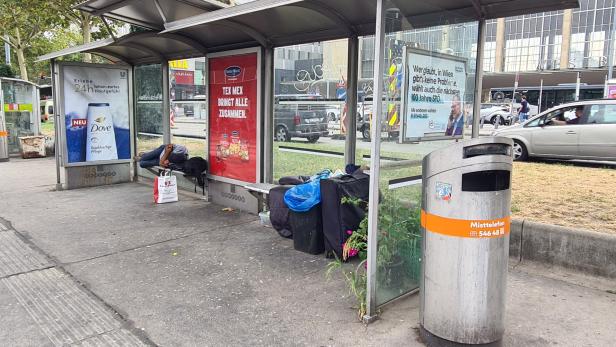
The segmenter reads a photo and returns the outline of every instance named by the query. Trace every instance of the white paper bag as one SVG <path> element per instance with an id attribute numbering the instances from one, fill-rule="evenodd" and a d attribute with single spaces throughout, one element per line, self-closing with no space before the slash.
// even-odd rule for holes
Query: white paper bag
<path id="1" fill-rule="evenodd" d="M 174 202 L 178 201 L 178 197 L 176 176 L 171 175 L 170 171 L 166 171 L 159 176 L 155 177 L 154 186 L 154 201 L 159 204 L 163 203 Z"/>

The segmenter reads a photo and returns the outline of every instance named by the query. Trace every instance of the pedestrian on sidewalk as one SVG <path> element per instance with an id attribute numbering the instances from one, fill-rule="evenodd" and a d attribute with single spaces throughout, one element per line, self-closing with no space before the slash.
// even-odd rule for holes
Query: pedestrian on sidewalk
<path id="1" fill-rule="evenodd" d="M 524 123 L 528 118 L 529 106 L 525 95 L 522 96 L 521 106 L 518 113 L 519 113 L 519 120 L 520 124 Z"/>

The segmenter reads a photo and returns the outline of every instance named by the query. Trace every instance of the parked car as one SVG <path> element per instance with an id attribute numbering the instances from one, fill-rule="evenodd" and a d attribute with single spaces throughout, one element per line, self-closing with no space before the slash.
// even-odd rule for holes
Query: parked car
<path id="1" fill-rule="evenodd" d="M 616 100 L 590 100 L 563 104 L 543 112 L 524 123 L 505 129 L 495 131 L 492 135 L 512 138 L 514 142 L 514 160 L 525 160 L 530 157 L 542 157 L 564 159 L 611 160 L 616 160 Z"/>
<path id="2" fill-rule="evenodd" d="M 510 105 L 504 104 L 482 104 L 480 114 L 482 123 L 487 123 L 496 124 L 500 120 L 500 125 L 506 125 L 511 124 L 513 117 L 510 111 Z"/>
<path id="3" fill-rule="evenodd" d="M 275 101 L 274 112 L 274 136 L 276 141 L 289 141 L 294 137 L 306 138 L 311 143 L 317 142 L 320 137 L 328 135 L 328 126 L 327 113 L 323 106 L 297 103 L 280 103 L 281 99 L 277 97 Z"/>

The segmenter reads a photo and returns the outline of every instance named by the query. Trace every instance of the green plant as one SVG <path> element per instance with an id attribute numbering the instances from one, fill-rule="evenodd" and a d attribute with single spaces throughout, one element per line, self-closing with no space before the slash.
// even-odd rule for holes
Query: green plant
<path id="1" fill-rule="evenodd" d="M 353 271 L 350 271 L 343 269 L 344 265 L 341 259 L 337 259 L 327 264 L 326 278 L 331 279 L 332 273 L 337 270 L 340 269 L 342 273 L 350 295 L 354 295 L 357 305 L 357 309 L 358 319 L 361 320 L 366 313 L 366 267 L 365 269 L 366 259 L 362 260 Z"/>
<path id="2" fill-rule="evenodd" d="M 6 77 L 13 78 L 15 77 L 15 73 L 11 66 L 9 65 L 0 63 L 0 77 Z"/>
<path id="3" fill-rule="evenodd" d="M 391 196 L 382 199 L 379 205 L 379 231 L 377 237 L 377 273 L 379 277 L 379 283 L 399 289 L 404 278 L 418 278 L 419 250 L 421 238 L 419 233 L 420 227 L 420 211 L 418 206 L 406 203 Z M 360 320 L 366 312 L 366 274 L 368 239 L 368 217 L 367 212 L 356 231 L 346 231 L 350 235 L 343 246 L 343 259 L 336 259 L 328 264 L 327 274 L 329 278 L 335 269 L 341 269 L 350 294 L 354 295 L 358 308 L 358 313 Z M 367 211 L 367 202 L 357 198 L 343 197 L 341 203 L 361 207 Z M 361 260 L 354 271 L 343 270 L 343 262 L 356 256 Z"/>

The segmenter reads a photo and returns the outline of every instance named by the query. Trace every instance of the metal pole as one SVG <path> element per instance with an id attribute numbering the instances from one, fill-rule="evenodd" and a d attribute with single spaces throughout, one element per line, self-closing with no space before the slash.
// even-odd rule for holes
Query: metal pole
<path id="1" fill-rule="evenodd" d="M 51 59 L 50 63 L 51 67 L 52 96 L 53 100 L 54 110 L 54 147 L 56 167 L 56 190 L 62 190 L 61 178 L 60 165 L 60 150 L 61 152 L 60 144 L 61 140 L 60 125 L 59 119 L 63 118 L 63 115 L 58 111 L 63 109 L 63 107 L 59 107 L 58 101 L 59 79 L 57 75 L 55 59 Z"/>
<path id="2" fill-rule="evenodd" d="M 8 43 L 9 38 L 8 35 L 5 35 L 5 41 L 4 45 L 5 51 L 5 64 L 10 66 L 11 64 L 11 47 Z"/>
<path id="3" fill-rule="evenodd" d="M 575 101 L 579 101 L 580 87 L 580 72 L 578 72 L 577 75 L 576 82 L 575 97 Z"/>
<path id="4" fill-rule="evenodd" d="M 476 138 L 479 137 L 480 119 L 482 91 L 483 65 L 484 56 L 485 36 L 486 23 L 485 19 L 480 19 L 478 22 L 478 29 L 477 48 L 475 78 L 475 91 L 473 107 L 473 115 L 472 138 Z"/>
<path id="5" fill-rule="evenodd" d="M 382 110 L 383 100 L 382 96 L 383 90 L 383 68 L 384 52 L 385 30 L 385 20 L 383 0 L 377 0 L 374 57 L 374 71 L 373 110 L 373 118 L 371 122 L 371 135 L 372 139 L 371 148 L 370 183 L 369 193 L 368 226 L 368 235 L 367 276 L 367 290 L 366 294 L 367 306 L 367 313 L 363 320 L 368 323 L 373 320 L 377 312 L 376 297 L 376 286 L 377 246 L 379 189 L 380 167 L 380 154 Z"/>
<path id="6" fill-rule="evenodd" d="M 514 86 L 512 94 L 512 96 L 510 104 L 510 112 L 513 120 L 515 121 L 517 118 L 518 117 L 513 118 L 514 114 L 514 105 L 516 90 L 518 86 L 519 80 L 519 74 L 520 73 L 516 72 Z"/>
<path id="7" fill-rule="evenodd" d="M 608 81 L 612 79 L 613 75 L 614 55 L 614 42 L 616 34 L 615 32 L 616 26 L 616 7 L 613 7 L 612 10 L 613 15 L 611 25 L 610 35 L 610 39 L 608 43 Z"/>
<path id="8" fill-rule="evenodd" d="M 346 102 L 347 110 L 347 114 L 346 118 L 347 122 L 346 126 L 345 149 L 345 164 L 355 164 L 356 140 L 357 131 L 356 127 L 357 117 L 357 93 L 359 42 L 358 37 L 355 35 L 348 39 L 348 52 L 347 75 L 347 97 Z"/>
<path id="9" fill-rule="evenodd" d="M 263 167 L 263 182 L 268 183 L 273 183 L 273 141 L 274 111 L 273 101 L 274 85 L 274 47 L 264 47 L 263 64 L 264 64 L 263 85 Z"/>
<path id="10" fill-rule="evenodd" d="M 169 65 L 167 60 L 165 60 L 161 63 L 162 81 L 162 106 L 163 110 L 162 114 L 163 130 L 163 144 L 171 144 L 171 135 L 170 112 L 170 101 L 169 88 L 170 84 L 169 77 Z"/>
<path id="11" fill-rule="evenodd" d="M 540 82 L 540 87 L 538 103 L 538 113 L 542 112 L 541 111 L 542 99 L 543 79 L 542 78 Z"/>

